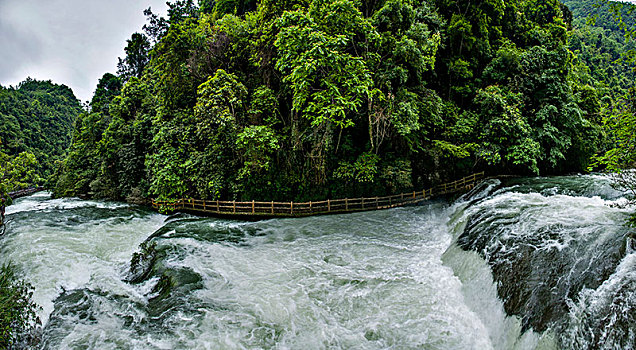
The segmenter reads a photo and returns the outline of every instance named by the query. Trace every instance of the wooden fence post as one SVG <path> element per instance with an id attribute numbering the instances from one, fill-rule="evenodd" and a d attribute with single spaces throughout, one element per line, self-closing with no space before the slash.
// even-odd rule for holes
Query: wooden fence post
<path id="1" fill-rule="evenodd" d="M 417 200 L 420 195 L 422 199 L 432 198 L 435 195 L 440 195 L 454 193 L 460 190 L 468 190 L 475 187 L 477 181 L 485 177 L 485 172 L 481 171 L 451 182 L 440 184 L 429 189 L 424 189 L 420 192 L 404 193 L 383 197 L 383 205 L 380 206 L 379 196 L 366 198 L 367 197 L 354 198 L 354 209 L 355 207 L 355 201 L 360 200 L 361 210 L 376 209 L 399 206 Z M 191 197 L 169 202 L 151 199 L 151 204 L 153 208 L 158 208 L 165 207 L 174 210 L 185 210 L 186 207 L 194 211 L 214 212 L 214 202 L 216 201 L 216 211 L 218 214 L 225 213 L 230 213 L 228 209 L 221 211 L 220 206 L 221 201 L 212 199 L 208 205 L 208 200 L 198 200 Z M 324 209 L 320 204 L 314 212 L 313 201 L 309 201 L 307 210 L 307 203 L 301 203 L 301 208 L 296 210 L 301 214 L 306 214 L 323 213 Z M 250 202 L 239 202 L 239 207 L 237 213 L 237 203 L 234 199 L 232 202 L 232 213 L 236 214 L 241 213 L 246 214 L 250 213 L 249 208 L 244 208 Z M 341 205 L 343 200 L 345 205 L 345 211 L 350 211 L 348 198 L 343 199 L 336 199 L 337 203 L 336 207 L 342 211 Z M 275 201 L 270 201 L 270 210 L 271 214 L 276 214 Z M 255 200 L 251 200 L 251 214 L 256 215 L 256 207 Z M 327 212 L 332 212 L 331 200 L 327 198 Z M 290 203 L 290 215 L 294 216 L 294 201 Z M 264 205 L 260 208 L 262 213 L 265 213 L 267 202 L 258 202 Z M 369 206 L 369 199 L 375 202 L 375 208 L 373 205 Z M 228 208 L 230 201 L 224 202 L 224 208 Z M 393 203 L 393 197 L 396 197 L 396 203 Z M 384 202 L 388 198 L 388 206 Z M 285 203 L 278 203 L 284 207 Z M 285 210 L 282 207 L 278 210 Z"/>

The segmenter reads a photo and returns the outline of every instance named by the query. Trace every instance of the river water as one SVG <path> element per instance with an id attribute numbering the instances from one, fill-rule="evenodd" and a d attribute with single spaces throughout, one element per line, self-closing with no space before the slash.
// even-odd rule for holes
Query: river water
<path id="1" fill-rule="evenodd" d="M 631 349 L 636 341 L 636 256 L 633 230 L 623 225 L 630 212 L 622 192 L 612 189 L 609 180 L 599 175 L 546 178 L 490 180 L 456 201 L 432 200 L 417 206 L 362 213 L 316 217 L 245 222 L 178 214 L 170 217 L 127 204 L 73 199 L 52 199 L 44 192 L 19 200 L 7 210 L 9 221 L 6 234 L 0 238 L 0 262 L 13 261 L 35 289 L 34 300 L 42 307 L 39 314 L 43 322 L 42 349 L 587 349 Z"/>

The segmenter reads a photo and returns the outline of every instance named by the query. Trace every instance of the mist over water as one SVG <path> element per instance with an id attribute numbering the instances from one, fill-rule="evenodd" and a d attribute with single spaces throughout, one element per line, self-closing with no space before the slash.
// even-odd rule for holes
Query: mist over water
<path id="1" fill-rule="evenodd" d="M 5 236 L 0 238 L 0 263 L 11 259 L 35 288 L 35 300 L 42 308 L 40 315 L 44 322 L 43 349 L 388 349 L 492 349 L 627 348 L 634 343 L 634 321 L 636 282 L 633 236 L 623 224 L 630 211 L 613 205 L 625 202 L 622 193 L 611 188 L 607 179 L 599 175 L 491 181 L 454 202 L 428 201 L 419 206 L 343 215 L 245 222 L 177 214 L 169 217 L 127 204 L 71 199 L 51 199 L 45 193 L 18 200 L 8 211 L 10 222 Z M 131 260 L 136 252 L 140 268 L 131 270 Z"/>

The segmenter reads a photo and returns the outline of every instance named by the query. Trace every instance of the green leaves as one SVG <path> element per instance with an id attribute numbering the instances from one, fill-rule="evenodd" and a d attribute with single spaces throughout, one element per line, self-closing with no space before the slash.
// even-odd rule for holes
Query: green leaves
<path id="1" fill-rule="evenodd" d="M 536 174 L 539 174 L 538 159 L 541 157 L 539 143 L 531 138 L 532 129 L 523 117 L 521 112 L 523 105 L 521 101 L 522 95 L 512 93 L 498 86 L 491 86 L 480 90 L 475 100 L 476 104 L 480 106 L 482 119 L 485 125 L 479 137 L 481 142 L 479 148 L 479 155 L 488 162 L 494 165 L 503 163 L 504 167 L 517 167 L 518 171 L 525 168 Z"/>
<path id="2" fill-rule="evenodd" d="M 279 150 L 280 146 L 278 138 L 276 134 L 270 127 L 261 125 L 252 125 L 244 128 L 237 136 L 236 141 L 236 145 L 244 160 L 243 164 L 243 168 L 239 170 L 238 180 L 252 176 L 257 176 L 260 172 L 269 170 L 272 158 L 272 154 Z"/>
<path id="3" fill-rule="evenodd" d="M 198 96 L 197 103 L 195 107 L 195 115 L 199 118 L 208 120 L 212 123 L 224 124 L 236 121 L 237 117 L 237 113 L 243 112 L 244 106 L 244 100 L 247 95 L 247 90 L 245 86 L 238 81 L 236 76 L 228 73 L 222 69 L 220 69 L 204 83 L 198 87 Z"/>
<path id="4" fill-rule="evenodd" d="M 24 152 L 14 157 L 12 157 L 0 152 L 0 195 L 6 195 L 6 193 L 29 187 L 42 182 L 37 170 L 38 163 L 34 155 L 30 153 Z"/>
<path id="5" fill-rule="evenodd" d="M 350 115 L 358 110 L 366 100 L 373 85 L 369 71 L 363 59 L 352 54 L 354 34 L 368 32 L 370 24 L 355 7 L 351 1 L 345 0 L 331 1 L 314 1 L 308 11 L 285 12 L 279 21 L 281 28 L 275 43 L 279 51 L 279 58 L 275 67 L 283 73 L 283 82 L 292 90 L 292 107 L 295 112 L 310 120 L 313 127 L 325 123 L 332 123 L 339 128 L 347 128 L 355 125 Z"/>
<path id="6" fill-rule="evenodd" d="M 134 33 L 128 41 L 127 39 L 127 45 L 124 50 L 127 56 L 123 59 L 119 58 L 118 69 L 118 73 L 122 78 L 123 80 L 127 80 L 133 77 L 141 78 L 144 69 L 149 61 L 150 43 L 146 35 L 139 33 Z"/>
<path id="7" fill-rule="evenodd" d="M 580 170 L 599 143 L 600 135 L 596 122 L 612 107 L 598 76 L 613 76 L 614 53 L 602 53 L 595 47 L 597 32 L 572 36 L 578 41 L 568 47 L 565 42 L 571 21 L 569 13 L 558 1 L 516 0 L 452 1 L 382 0 L 378 1 L 324 0 L 201 1 L 199 10 L 191 0 L 183 0 L 171 5 L 169 22 L 151 16 L 159 40 L 151 50 L 147 65 L 120 90 L 115 76 L 104 76 L 95 95 L 92 112 L 78 119 L 73 146 L 59 173 L 60 193 L 127 198 L 133 193 L 166 199 L 193 197 L 205 199 L 284 199 L 369 194 L 427 186 L 439 178 L 454 177 L 485 167 L 496 173 L 544 173 Z M 17 131 L 20 126 L 11 117 L 0 128 Z M 598 72 L 588 72 L 585 63 L 597 59 Z M 589 55 L 577 60 L 576 54 Z"/>
<path id="8" fill-rule="evenodd" d="M 378 164 L 380 160 L 380 156 L 370 153 L 361 154 L 356 161 L 352 163 L 345 162 L 341 162 L 338 168 L 334 172 L 334 177 L 338 179 L 343 179 L 347 181 L 354 181 L 359 183 L 374 182 L 378 171 Z"/>
<path id="9" fill-rule="evenodd" d="M 592 163 L 589 170 L 596 168 L 603 168 L 610 172 L 620 174 L 634 168 L 636 164 L 636 115 L 633 105 L 628 105 L 628 108 L 623 108 L 611 111 L 608 117 L 604 119 L 604 127 L 610 137 L 608 150 L 595 155 L 592 159 Z M 633 176 L 619 176 L 619 182 L 631 189 L 633 193 L 636 188 L 634 186 Z M 628 96 L 633 98 L 634 93 L 633 89 Z"/>
<path id="10" fill-rule="evenodd" d="M 41 324 L 37 314 L 39 308 L 33 301 L 33 287 L 29 284 L 19 279 L 13 265 L 2 265 L 0 268 L 0 348 L 5 349 L 10 349 L 19 343 L 29 346 L 35 346 L 36 330 Z"/>
<path id="11" fill-rule="evenodd" d="M 28 78 L 15 88 L 11 87 L 7 89 L 0 87 L 0 150 L 12 156 L 16 156 L 23 152 L 32 153 L 39 161 L 36 170 L 40 177 L 45 178 L 52 173 L 55 161 L 60 160 L 64 155 L 71 141 L 74 120 L 81 111 L 81 105 L 67 86 L 54 84 L 50 81 L 39 81 Z"/>

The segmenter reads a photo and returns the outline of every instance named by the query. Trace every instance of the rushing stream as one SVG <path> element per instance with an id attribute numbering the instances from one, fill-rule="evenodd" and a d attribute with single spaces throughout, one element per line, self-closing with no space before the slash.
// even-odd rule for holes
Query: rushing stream
<path id="1" fill-rule="evenodd" d="M 44 324 L 42 347 L 46 349 L 564 349 L 633 349 L 636 341 L 636 246 L 633 231 L 623 225 L 630 212 L 621 193 L 611 188 L 607 179 L 598 175 L 549 178 L 490 180 L 455 202 L 429 201 L 418 206 L 371 212 L 306 218 L 243 222 L 178 214 L 170 217 L 125 204 L 73 199 L 51 199 L 45 192 L 19 200 L 6 210 L 10 220 L 5 236 L 0 238 L 0 263 L 11 259 L 35 289 L 34 297 Z"/>

